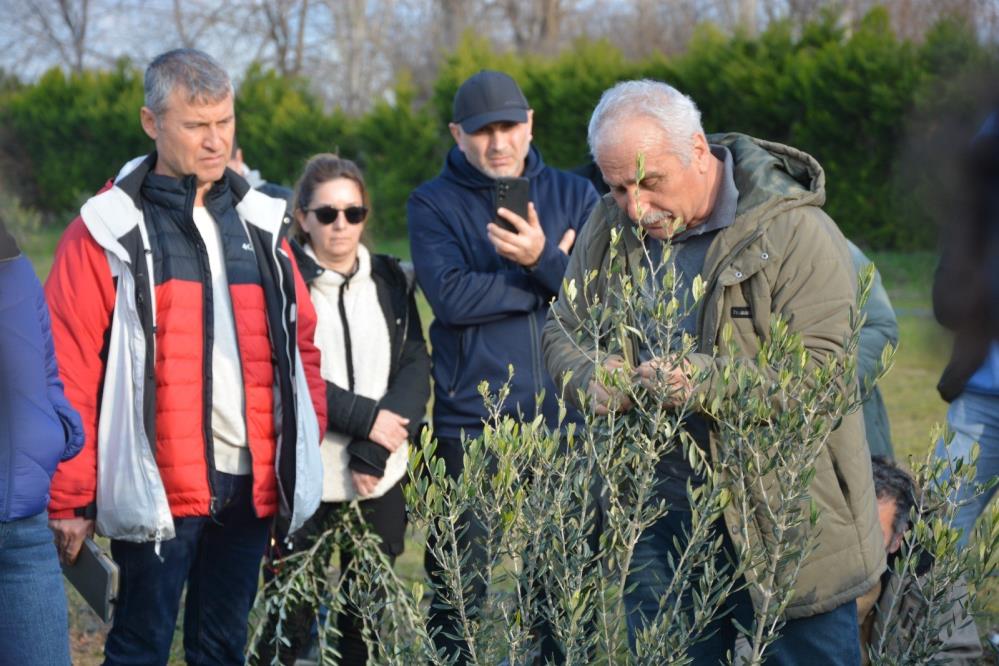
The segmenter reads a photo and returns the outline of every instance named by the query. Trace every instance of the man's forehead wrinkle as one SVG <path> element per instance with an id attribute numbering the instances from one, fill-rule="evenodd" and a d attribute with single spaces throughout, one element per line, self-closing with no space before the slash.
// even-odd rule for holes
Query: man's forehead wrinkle
<path id="1" fill-rule="evenodd" d="M 645 126 L 631 132 L 626 132 L 619 135 L 625 137 L 623 141 L 614 142 L 608 135 L 601 141 L 598 164 L 608 170 L 628 170 L 634 172 L 638 169 L 639 157 L 645 162 L 647 175 L 649 171 L 649 160 L 660 157 L 664 152 L 668 152 L 668 148 L 664 145 L 665 137 L 651 127 Z"/>
<path id="2" fill-rule="evenodd" d="M 631 185 L 637 182 L 636 174 L 632 172 L 624 178 L 619 179 L 615 179 L 612 174 L 607 174 L 611 177 L 609 179 L 605 176 L 605 182 L 609 185 L 615 186 L 618 185 Z M 647 171 L 643 176 L 643 181 L 648 181 L 652 179 L 666 179 L 668 175 L 655 171 Z"/>
<path id="3" fill-rule="evenodd" d="M 632 184 L 636 182 L 638 174 L 639 157 L 644 161 L 644 171 L 643 178 L 648 179 L 653 177 L 662 178 L 666 175 L 664 171 L 651 162 L 655 162 L 662 154 L 662 146 L 658 146 L 655 150 L 637 148 L 626 152 L 622 149 L 612 151 L 612 155 L 606 152 L 602 154 L 598 164 L 602 171 L 608 184 Z"/>
<path id="4" fill-rule="evenodd" d="M 176 97 L 168 100 L 164 112 L 172 112 L 191 119 L 213 117 L 217 112 L 219 107 L 224 106 L 233 98 L 229 95 L 214 100 L 203 97 L 190 98 L 181 88 Z M 227 116 L 235 118 L 234 106 L 229 106 Z"/>

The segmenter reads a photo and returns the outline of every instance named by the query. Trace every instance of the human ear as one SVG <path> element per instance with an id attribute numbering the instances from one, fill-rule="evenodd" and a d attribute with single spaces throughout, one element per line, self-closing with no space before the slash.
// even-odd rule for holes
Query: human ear
<path id="1" fill-rule="evenodd" d="M 892 554 L 896 552 L 901 548 L 903 535 L 902 533 L 898 533 L 893 536 L 890 542 L 887 550 L 888 554 Z"/>
<path id="2" fill-rule="evenodd" d="M 156 117 L 152 110 L 145 106 L 140 109 L 140 122 L 143 129 L 147 136 L 154 141 L 157 139 L 159 130 Z"/>
<path id="3" fill-rule="evenodd" d="M 462 149 L 461 138 L 463 134 L 461 127 L 456 123 L 448 123 L 449 130 L 456 144 L 458 145 L 459 149 Z"/>
<path id="4" fill-rule="evenodd" d="M 699 133 L 693 136 L 693 143 L 692 150 L 693 160 L 697 167 L 700 173 L 707 173 L 710 163 L 709 159 L 713 157 L 706 139 L 703 133 Z"/>

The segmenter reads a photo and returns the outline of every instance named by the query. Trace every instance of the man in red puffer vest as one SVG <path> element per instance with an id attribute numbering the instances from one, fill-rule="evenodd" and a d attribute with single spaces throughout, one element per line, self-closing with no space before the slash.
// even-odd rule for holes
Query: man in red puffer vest
<path id="1" fill-rule="evenodd" d="M 243 663 L 247 621 L 273 516 L 293 532 L 317 508 L 321 492 L 319 438 L 327 407 L 318 351 L 312 343 L 316 319 L 305 287 L 284 242 L 285 204 L 251 189 L 242 178 L 226 168 L 235 130 L 232 83 L 218 63 L 202 52 L 182 48 L 156 57 L 146 70 L 141 124 L 157 148 L 150 155 L 130 161 L 104 190 L 86 202 L 61 239 L 46 287 L 56 348 L 67 396 L 82 415 L 87 442 L 81 455 L 60 465 L 52 482 L 50 517 L 61 559 L 73 562 L 85 537 L 95 531 L 111 538 L 112 555 L 121 568 L 121 586 L 113 625 L 105 645 L 106 663 L 166 664 L 182 592 L 187 587 L 183 638 L 187 663 Z"/>

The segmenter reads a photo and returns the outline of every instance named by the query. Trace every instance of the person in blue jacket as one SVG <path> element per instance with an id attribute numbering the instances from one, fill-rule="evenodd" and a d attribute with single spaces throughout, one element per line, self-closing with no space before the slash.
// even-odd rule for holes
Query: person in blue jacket
<path id="1" fill-rule="evenodd" d="M 599 199 L 587 179 L 546 166 L 539 151 L 531 145 L 533 113 L 517 83 L 505 73 L 484 70 L 467 79 L 455 94 L 450 131 L 455 142 L 439 175 L 415 189 L 408 201 L 408 229 L 417 280 L 433 309 L 434 319 L 430 329 L 434 388 L 433 428 L 438 441 L 437 452 L 450 476 L 457 478 L 462 470 L 462 436 L 473 439 L 481 434 L 487 413 L 477 387 L 484 379 L 495 392 L 508 378 L 508 367 L 515 368 L 503 412 L 529 421 L 541 412 L 550 427 L 558 427 L 557 390 L 544 366 L 540 339 L 551 300 L 557 296 L 575 237 Z M 468 657 L 466 645 L 445 635 L 457 633 L 457 613 L 436 595 L 431 607 L 430 628 L 438 649 L 463 661 Z M 530 203 L 526 220 L 505 208 L 496 209 L 493 197 L 495 178 L 523 176 L 530 181 Z M 482 534 L 474 518 L 466 516 L 464 540 L 474 564 Z M 438 566 L 428 552 L 426 567 L 432 581 L 437 581 Z M 470 596 L 471 613 L 483 592 L 480 584 Z M 508 231 L 492 221 L 502 216 L 517 232 Z M 536 405 L 536 396 L 544 390 L 544 402 Z"/>
<path id="2" fill-rule="evenodd" d="M 67 605 L 57 553 L 47 519 L 50 481 L 58 462 L 73 457 L 83 445 L 83 431 L 79 416 L 67 402 L 59 376 L 52 340 L 47 306 L 39 279 L 0 219 L 0 664 L 45 665 L 70 664 Z"/>

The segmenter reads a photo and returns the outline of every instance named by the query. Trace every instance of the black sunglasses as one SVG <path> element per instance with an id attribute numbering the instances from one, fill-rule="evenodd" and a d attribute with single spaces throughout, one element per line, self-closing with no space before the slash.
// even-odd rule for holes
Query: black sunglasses
<path id="1" fill-rule="evenodd" d="M 359 224 L 365 221 L 368 213 L 368 208 L 364 206 L 351 206 L 341 209 L 326 205 L 311 209 L 305 211 L 314 213 L 318 222 L 324 225 L 332 224 L 337 218 L 340 212 L 343 212 L 348 223 L 353 224 Z"/>

